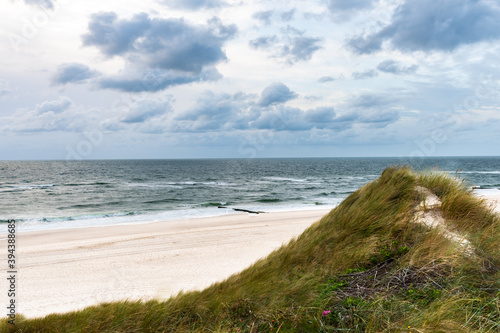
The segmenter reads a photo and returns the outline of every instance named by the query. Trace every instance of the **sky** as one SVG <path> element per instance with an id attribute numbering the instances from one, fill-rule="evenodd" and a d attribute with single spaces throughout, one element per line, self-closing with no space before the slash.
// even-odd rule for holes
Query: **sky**
<path id="1" fill-rule="evenodd" d="M 235 0 L 0 0 L 0 160 L 53 159 L 228 158 L 394 156 L 419 159 L 428 156 L 500 156 L 500 3 L 495 0 L 287 0 L 263 1 Z"/>

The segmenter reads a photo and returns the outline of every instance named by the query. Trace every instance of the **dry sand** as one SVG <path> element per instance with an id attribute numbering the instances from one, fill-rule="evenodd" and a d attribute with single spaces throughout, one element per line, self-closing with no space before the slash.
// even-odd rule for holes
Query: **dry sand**
<path id="1" fill-rule="evenodd" d="M 492 206 L 496 212 L 500 213 L 500 196 L 495 190 L 494 194 L 490 194 L 480 195 L 480 197 L 486 199 L 487 203 L 491 205 L 493 205 Z"/>
<path id="2" fill-rule="evenodd" d="M 240 271 L 300 234 L 309 226 L 326 214 L 329 210 L 314 210 L 279 213 L 226 215 L 219 217 L 142 224 L 84 228 L 22 233 L 17 233 L 17 312 L 32 318 L 56 312 L 66 312 L 107 301 L 126 299 L 164 299 L 183 290 L 203 289 Z M 2 290 L 7 291 L 7 280 L 2 278 Z M 0 243 L 0 249 L 8 249 L 3 239 Z M 4 305 L 8 302 L 6 293 L 2 292 Z M 1 277 L 6 277 L 6 269 L 2 269 Z"/>

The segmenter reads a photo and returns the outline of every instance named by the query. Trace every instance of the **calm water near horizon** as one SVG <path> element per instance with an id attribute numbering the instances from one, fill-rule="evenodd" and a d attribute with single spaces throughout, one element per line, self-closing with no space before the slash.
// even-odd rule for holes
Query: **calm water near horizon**
<path id="1" fill-rule="evenodd" d="M 121 223 L 136 223 L 151 221 L 184 219 L 194 217 L 215 216 L 235 213 L 231 208 L 239 208 L 266 212 L 333 208 L 351 193 L 368 182 L 376 179 L 387 166 L 409 163 L 398 158 L 291 158 L 287 159 L 220 159 L 184 160 L 22 161 L 0 161 L 0 223 L 0 232 L 5 232 L 7 219 L 20 220 L 19 231 L 106 225 Z M 437 167 L 442 170 L 455 173 L 466 180 L 470 186 L 479 186 L 482 193 L 500 193 L 500 157 L 443 157 L 421 159 L 411 166 L 417 170 L 431 169 Z M 217 208 L 220 206 L 230 207 L 226 209 Z"/>

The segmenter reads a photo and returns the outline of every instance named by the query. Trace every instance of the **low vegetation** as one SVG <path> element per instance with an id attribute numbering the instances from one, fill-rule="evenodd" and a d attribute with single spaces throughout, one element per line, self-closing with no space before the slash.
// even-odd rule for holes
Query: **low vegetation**
<path id="1" fill-rule="evenodd" d="M 300 236 L 240 273 L 199 292 L 182 293 L 166 301 L 105 303 L 79 311 L 34 319 L 18 318 L 15 327 L 5 321 L 0 324 L 1 331 L 22 332 L 338 332 L 498 332 L 500 328 L 499 274 L 500 262 L 500 218 L 483 202 L 474 196 L 461 180 L 437 171 L 418 174 L 406 168 L 393 167 L 385 170 L 379 179 L 359 189 Z M 436 210 L 443 218 L 445 226 L 431 228 L 416 221 L 415 214 L 421 209 Z M 421 206 L 426 197 L 417 187 L 427 188 L 441 200 L 440 207 Z M 446 229 L 467 239 L 467 246 L 448 236 Z"/>

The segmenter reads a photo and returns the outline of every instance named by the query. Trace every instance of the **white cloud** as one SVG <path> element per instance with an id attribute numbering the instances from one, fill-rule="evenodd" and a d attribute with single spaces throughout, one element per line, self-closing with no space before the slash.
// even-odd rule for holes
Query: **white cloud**
<path id="1" fill-rule="evenodd" d="M 87 65 L 76 63 L 67 63 L 59 66 L 55 75 L 52 80 L 54 84 L 79 83 L 84 82 L 97 75 L 97 73 L 91 70 Z"/>
<path id="2" fill-rule="evenodd" d="M 162 3 L 170 7 L 175 8 L 182 9 L 195 10 L 215 8 L 219 8 L 228 5 L 224 1 L 218 0 L 158 0 Z"/>
<path id="3" fill-rule="evenodd" d="M 10 86 L 8 82 L 9 81 L 4 80 L 0 80 L 0 98 L 7 95 L 11 92 L 10 90 Z"/>
<path id="4" fill-rule="evenodd" d="M 203 25 L 193 25 L 182 19 L 162 18 L 153 18 L 145 13 L 136 14 L 130 19 L 120 19 L 115 12 L 103 12 L 92 15 L 88 32 L 82 38 L 84 45 L 97 47 L 100 52 L 107 57 L 119 57 L 125 60 L 127 64 L 127 70 L 119 75 L 103 77 L 97 83 L 102 88 L 109 88 L 129 92 L 152 91 L 162 90 L 169 87 L 195 82 L 216 80 L 222 77 L 215 67 L 218 63 L 228 60 L 222 46 L 236 34 L 237 30 L 236 25 L 225 25 L 217 18 L 213 18 Z M 90 77 L 90 70 L 79 68 L 78 75 L 84 70 L 86 77 Z M 62 73 L 58 81 L 63 81 L 67 73 Z M 144 71 L 148 74 L 150 78 L 144 78 Z"/>
<path id="5" fill-rule="evenodd" d="M 49 113 L 58 114 L 63 112 L 67 110 L 73 103 L 69 98 L 63 96 L 61 97 L 60 97 L 56 100 L 46 101 L 36 106 L 35 111 L 36 113 L 40 114 Z"/>
<path id="6" fill-rule="evenodd" d="M 120 117 L 120 121 L 124 123 L 142 123 L 153 118 L 166 114 L 168 112 L 173 111 L 169 101 L 139 100 L 132 104 Z"/>
<path id="7" fill-rule="evenodd" d="M 328 9 L 335 19 L 341 21 L 349 20 L 352 16 L 361 11 L 369 9 L 379 2 L 379 0 L 327 0 Z"/>
<path id="8" fill-rule="evenodd" d="M 351 38 L 347 44 L 355 53 L 366 54 L 380 51 L 384 42 L 389 42 L 392 48 L 405 52 L 422 51 L 452 51 L 460 46 L 498 39 L 500 38 L 500 8 L 496 3 L 484 0 L 469 0 L 457 2 L 452 0 L 443 0 L 439 1 L 429 0 L 414 1 L 406 0 L 396 9 L 390 24 L 378 31 Z"/>
<path id="9" fill-rule="evenodd" d="M 380 63 L 377 67 L 378 70 L 386 73 L 390 73 L 398 75 L 405 74 L 411 74 L 416 72 L 418 68 L 418 66 L 417 65 L 405 66 L 398 61 L 392 59 L 388 59 Z"/>
<path id="10" fill-rule="evenodd" d="M 352 73 L 352 77 L 356 80 L 366 79 L 371 78 L 378 76 L 378 72 L 374 70 L 365 70 L 367 71 L 359 72 L 354 72 Z"/>
<path id="11" fill-rule="evenodd" d="M 267 87 L 262 91 L 260 99 L 258 102 L 259 105 L 264 107 L 268 106 L 273 105 L 284 103 L 297 97 L 297 94 L 292 91 L 284 84 L 280 82 L 277 82 L 272 84 Z"/>
<path id="12" fill-rule="evenodd" d="M 55 100 L 48 100 L 41 103 L 31 110 L 25 110 L 21 109 L 16 111 L 12 116 L 4 117 L 1 122 L 5 125 L 0 129 L 5 132 L 16 132 L 20 133 L 27 132 L 81 132 L 92 126 L 94 120 L 92 114 L 96 111 L 90 110 L 85 111 L 82 107 L 75 106 L 69 98 L 62 96 Z"/>

